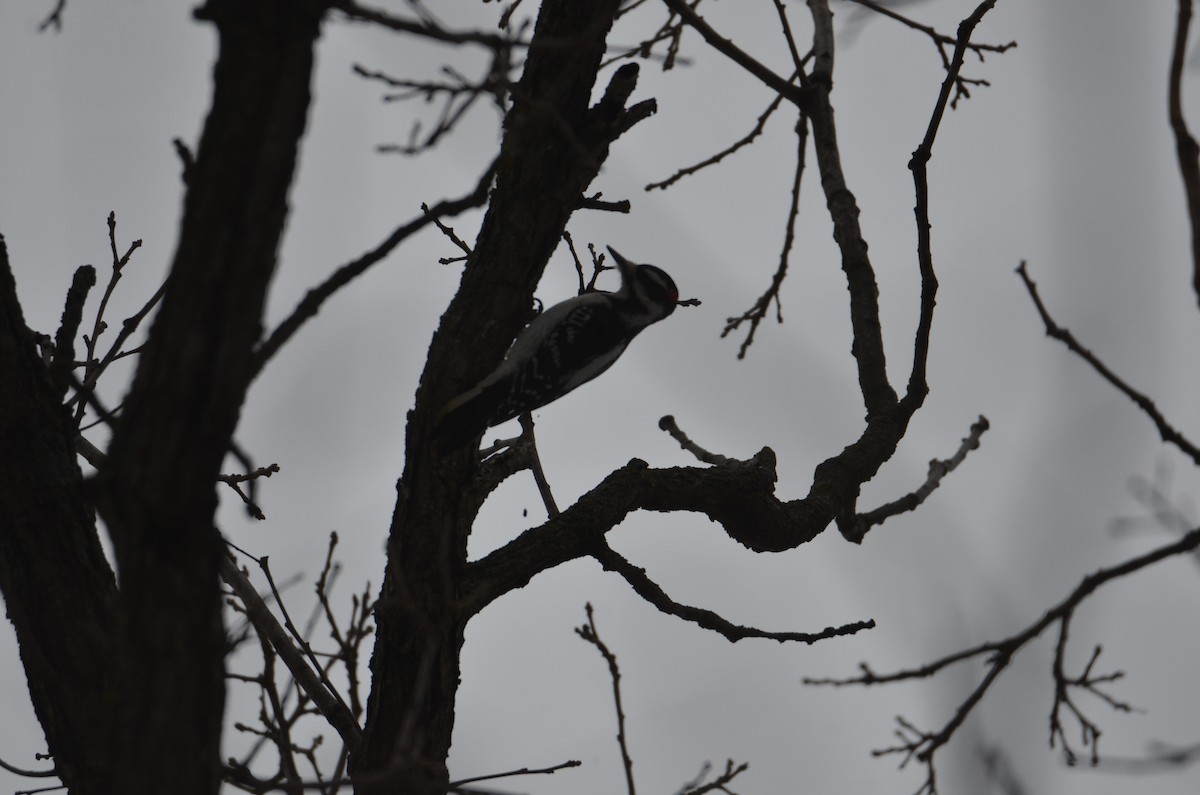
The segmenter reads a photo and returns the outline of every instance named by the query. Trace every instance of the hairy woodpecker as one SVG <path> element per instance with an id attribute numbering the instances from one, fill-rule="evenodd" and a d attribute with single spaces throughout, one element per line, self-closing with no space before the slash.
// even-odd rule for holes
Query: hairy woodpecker
<path id="1" fill-rule="evenodd" d="M 646 327 L 669 316 L 677 307 L 678 289 L 669 275 L 653 265 L 633 263 L 609 247 L 623 281 L 618 292 L 588 292 L 560 303 L 542 312 L 520 333 L 497 369 L 468 391 L 448 402 L 435 419 L 435 435 L 456 447 L 483 433 L 487 428 L 546 405 L 600 375 L 615 362 L 635 336 Z"/>

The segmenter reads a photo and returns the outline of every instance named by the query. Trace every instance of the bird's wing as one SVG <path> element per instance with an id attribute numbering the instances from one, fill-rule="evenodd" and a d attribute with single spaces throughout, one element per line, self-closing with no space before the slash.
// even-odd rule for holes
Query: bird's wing
<path id="1" fill-rule="evenodd" d="M 536 319 L 515 342 L 506 360 L 514 367 L 508 375 L 509 393 L 497 409 L 489 424 L 496 424 L 546 404 L 601 374 L 621 355 L 628 343 L 626 330 L 606 300 L 587 300 L 593 296 L 586 295 L 552 308 Z"/>

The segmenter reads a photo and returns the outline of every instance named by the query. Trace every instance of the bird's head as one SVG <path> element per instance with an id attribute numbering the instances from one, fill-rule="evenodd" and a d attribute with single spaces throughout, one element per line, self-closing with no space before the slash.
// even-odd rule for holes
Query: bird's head
<path id="1" fill-rule="evenodd" d="M 612 248 L 607 247 L 622 277 L 622 286 L 617 295 L 623 299 L 635 302 L 651 317 L 650 323 L 663 319 L 672 313 L 676 308 L 679 298 L 678 288 L 670 276 L 663 270 L 653 265 L 636 263 L 629 260 Z"/>

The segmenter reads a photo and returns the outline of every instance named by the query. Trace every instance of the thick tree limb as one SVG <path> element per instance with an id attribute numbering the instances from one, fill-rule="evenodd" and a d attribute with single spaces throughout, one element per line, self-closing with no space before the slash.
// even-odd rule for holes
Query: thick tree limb
<path id="1" fill-rule="evenodd" d="M 99 792 L 97 785 L 111 763 L 111 734 L 104 718 L 114 697 L 111 678 L 114 664 L 116 586 L 89 509 L 74 446 L 75 428 L 24 321 L 4 240 L 0 237 L 0 394 L 0 591 L 17 639 L 33 706 L 55 761 L 55 771 L 73 793 Z"/>
<path id="2" fill-rule="evenodd" d="M 113 779 L 125 793 L 157 793 L 169 781 L 176 793 L 215 793 L 220 785 L 220 742 L 224 696 L 223 661 L 225 650 L 217 572 L 224 548 L 214 525 L 215 487 L 254 369 L 254 346 L 260 336 L 267 286 L 275 267 L 300 140 L 308 113 L 315 41 L 325 4 L 319 0 L 210 0 L 195 13 L 216 25 L 219 41 L 212 104 L 189 177 L 179 239 L 167 286 L 100 474 L 99 505 L 113 538 L 121 579 L 123 613 L 115 688 L 122 707 L 115 716 Z"/>

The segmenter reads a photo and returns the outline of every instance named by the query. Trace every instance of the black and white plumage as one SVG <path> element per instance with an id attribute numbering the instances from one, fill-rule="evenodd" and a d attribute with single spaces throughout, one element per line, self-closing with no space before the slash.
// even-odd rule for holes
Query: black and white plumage
<path id="1" fill-rule="evenodd" d="M 616 293 L 590 292 L 568 299 L 542 312 L 518 335 L 499 367 L 471 389 L 447 403 L 435 421 L 435 435 L 456 446 L 478 436 L 488 428 L 548 404 L 603 373 L 619 358 L 633 338 L 644 328 L 669 316 L 675 310 L 679 292 L 669 275 L 653 265 L 632 263 L 610 247 L 610 252 L 623 281 Z"/>

